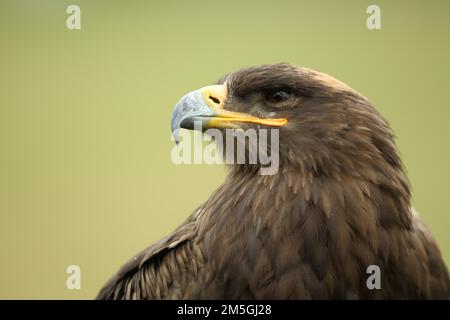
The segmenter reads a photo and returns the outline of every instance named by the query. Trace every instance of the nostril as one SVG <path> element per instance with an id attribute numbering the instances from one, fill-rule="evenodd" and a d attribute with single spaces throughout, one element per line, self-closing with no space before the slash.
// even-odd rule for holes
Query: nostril
<path id="1" fill-rule="evenodd" d="M 213 96 L 209 96 L 210 101 L 211 100 L 216 104 L 220 104 L 220 100 L 217 98 Z"/>

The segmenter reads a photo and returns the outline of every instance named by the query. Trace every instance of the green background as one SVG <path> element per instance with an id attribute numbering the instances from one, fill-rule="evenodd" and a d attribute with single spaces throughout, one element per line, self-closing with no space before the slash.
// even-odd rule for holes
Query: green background
<path id="1" fill-rule="evenodd" d="M 170 117 L 173 105 L 184 93 L 211 83 L 224 74 L 242 67 L 264 63 L 289 62 L 323 71 L 345 82 L 369 98 L 390 122 L 398 137 L 397 141 L 414 188 L 414 205 L 437 238 L 446 260 L 450 262 L 449 212 L 450 150 L 449 102 L 450 80 L 450 1 L 377 1 L 382 13 L 382 30 L 367 30 L 366 25 L 366 9 L 372 1 L 98 1 L 0 1 L 0 298 L 89 298 L 93 298 L 103 283 L 131 256 L 174 229 L 220 184 L 227 172 L 219 165 L 173 165 L 171 159 Z M 66 267 L 72 264 L 80 265 L 82 273 L 82 290 L 66 290 Z M 67 6 L 75 3 L 81 7 L 82 29 L 70 31 L 65 27 Z"/>

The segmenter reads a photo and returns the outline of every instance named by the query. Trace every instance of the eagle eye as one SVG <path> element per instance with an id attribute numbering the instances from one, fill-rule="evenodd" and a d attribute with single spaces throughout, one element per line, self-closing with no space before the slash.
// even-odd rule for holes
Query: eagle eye
<path id="1" fill-rule="evenodd" d="M 274 103 L 278 103 L 283 102 L 287 100 L 291 97 L 291 93 L 289 91 L 285 90 L 274 90 L 266 93 L 266 99 L 270 102 Z"/>

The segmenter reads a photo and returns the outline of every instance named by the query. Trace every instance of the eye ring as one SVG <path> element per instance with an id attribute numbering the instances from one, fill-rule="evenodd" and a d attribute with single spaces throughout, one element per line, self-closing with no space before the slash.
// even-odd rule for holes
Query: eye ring
<path id="1" fill-rule="evenodd" d="M 283 102 L 287 100 L 291 97 L 291 92 L 287 90 L 278 89 L 268 92 L 266 95 L 266 99 L 271 102 L 274 103 L 279 103 Z"/>

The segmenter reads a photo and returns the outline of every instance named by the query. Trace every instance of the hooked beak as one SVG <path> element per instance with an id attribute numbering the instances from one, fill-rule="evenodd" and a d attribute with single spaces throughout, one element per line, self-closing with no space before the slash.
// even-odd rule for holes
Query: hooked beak
<path id="1" fill-rule="evenodd" d="M 240 128 L 239 123 L 251 123 L 269 126 L 273 126 L 278 127 L 283 126 L 287 123 L 287 119 L 283 118 L 276 119 L 266 118 L 259 118 L 246 113 L 234 112 L 223 109 L 228 94 L 226 85 L 212 85 L 191 92 L 182 97 L 175 106 L 172 116 L 172 133 L 177 144 L 179 140 L 179 132 L 180 128 L 191 129 L 197 128 L 196 124 L 203 130 L 211 128 Z"/>

